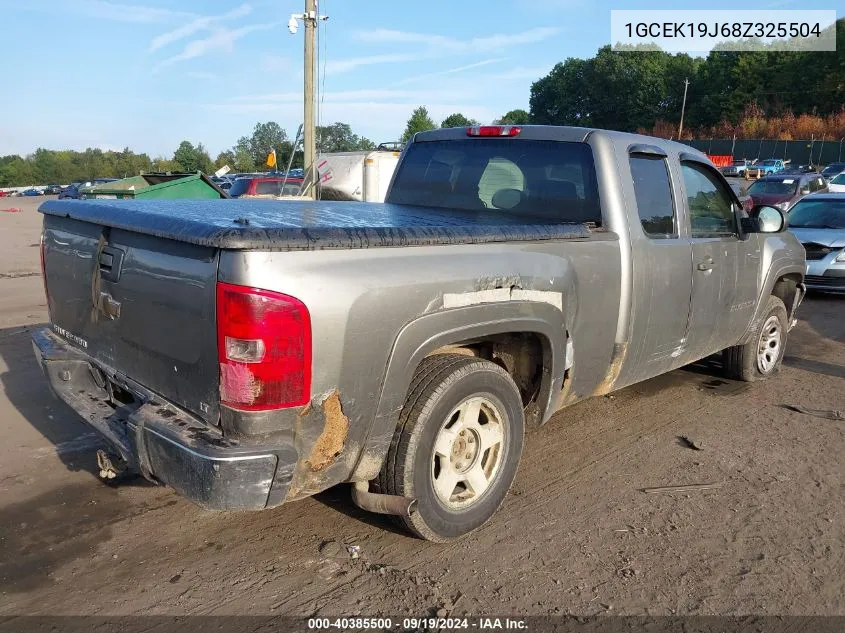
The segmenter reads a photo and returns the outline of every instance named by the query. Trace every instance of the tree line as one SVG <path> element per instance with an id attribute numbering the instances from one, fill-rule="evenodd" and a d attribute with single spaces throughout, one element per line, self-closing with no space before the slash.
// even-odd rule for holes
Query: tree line
<path id="1" fill-rule="evenodd" d="M 531 85 L 530 112 L 532 122 L 541 124 L 580 125 L 629 131 L 643 131 L 677 138 L 686 78 L 689 82 L 684 121 L 684 138 L 733 137 L 744 138 L 790 136 L 794 138 L 808 138 L 812 135 L 845 136 L 845 53 L 845 18 L 836 23 L 837 52 L 786 51 L 773 49 L 751 52 L 714 51 L 704 58 L 654 51 L 614 51 L 607 45 L 590 59 L 570 58 L 556 65 L 549 74 Z"/>
<path id="2" fill-rule="evenodd" d="M 278 169 L 285 169 L 293 153 L 292 167 L 303 167 L 302 150 L 294 151 L 294 141 L 277 122 L 257 122 L 251 135 L 241 137 L 232 148 L 222 151 L 213 159 L 203 144 L 183 139 L 171 157 L 159 156 L 152 159 L 147 153 L 136 153 L 127 147 L 120 151 L 89 148 L 83 151 L 38 149 L 29 156 L 14 155 L 0 156 L 0 187 L 25 186 L 36 184 L 64 184 L 101 177 L 122 178 L 145 172 L 212 172 L 227 164 L 236 172 L 249 172 L 269 169 L 266 164 L 268 155 L 275 149 Z M 338 122 L 317 128 L 317 145 L 320 152 L 335 152 L 374 149 L 375 143 L 353 132 L 349 124 Z"/>

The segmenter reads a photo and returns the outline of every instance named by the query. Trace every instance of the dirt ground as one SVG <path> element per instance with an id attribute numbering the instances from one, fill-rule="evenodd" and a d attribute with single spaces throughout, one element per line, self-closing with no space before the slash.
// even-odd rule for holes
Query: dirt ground
<path id="1" fill-rule="evenodd" d="M 721 614 L 845 615 L 845 423 L 789 411 L 785 405 L 845 410 L 845 298 L 815 294 L 803 303 L 798 326 L 791 334 L 784 368 L 776 379 L 752 386 L 722 380 L 711 366 L 685 369 L 567 409 L 529 436 L 514 488 L 495 518 L 476 534 L 447 545 L 428 544 L 394 529 L 389 521 L 356 509 L 345 486 L 274 510 L 244 514 L 206 513 L 167 489 L 136 481 L 115 488 L 102 485 L 93 474 L 96 439 L 65 405 L 52 398 L 33 358 L 27 330 L 47 319 L 39 272 L 37 200 L 1 199 L 0 204 L 0 614 L 158 614 L 355 615 L 448 613 L 696 615 Z M 716 489 L 673 494 L 644 494 L 643 487 L 719 483 Z M 361 558 L 351 559 L 344 546 L 359 545 Z M 686 448 L 678 437 L 692 438 L 703 450 Z M 22 207 L 20 214 L 3 212 L 7 207 Z"/>

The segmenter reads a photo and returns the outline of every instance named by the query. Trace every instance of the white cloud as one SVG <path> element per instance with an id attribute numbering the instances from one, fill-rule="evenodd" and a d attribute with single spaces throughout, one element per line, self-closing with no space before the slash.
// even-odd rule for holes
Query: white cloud
<path id="1" fill-rule="evenodd" d="M 223 21 L 230 20 L 248 15 L 252 12 L 252 8 L 249 4 L 244 4 L 224 14 L 215 16 L 206 16 L 198 17 L 192 21 L 168 32 L 159 35 L 152 40 L 149 47 L 149 51 L 153 52 L 172 43 L 179 41 L 203 30 L 211 28 Z"/>
<path id="2" fill-rule="evenodd" d="M 409 77 L 395 83 L 395 85 L 404 85 L 440 76 L 454 74 L 481 67 L 507 60 L 507 58 L 493 58 L 453 68 Z"/>
<path id="3" fill-rule="evenodd" d="M 384 29 L 380 28 L 369 31 L 356 31 L 352 33 L 352 38 L 366 43 L 407 44 L 423 44 L 429 46 L 453 46 L 458 42 L 455 39 L 439 35 L 408 32 L 390 29 Z"/>
<path id="4" fill-rule="evenodd" d="M 584 0 L 535 0 L 535 9 L 558 10 L 579 8 L 586 5 Z M 523 5 L 522 0 L 515 0 L 515 4 L 521 9 Z"/>
<path id="5" fill-rule="evenodd" d="M 293 62 L 288 58 L 276 55 L 266 55 L 261 58 L 260 64 L 261 68 L 264 72 L 271 73 L 287 72 L 293 69 Z"/>
<path id="6" fill-rule="evenodd" d="M 560 29 L 552 27 L 539 27 L 516 34 L 506 35 L 496 35 L 479 38 L 474 38 L 469 41 L 469 48 L 475 51 L 484 51 L 497 50 L 513 46 L 540 42 L 548 39 L 559 33 Z"/>
<path id="7" fill-rule="evenodd" d="M 421 55 L 401 54 L 384 54 L 358 57 L 336 60 L 330 60 L 326 63 L 325 68 L 326 74 L 334 74 L 342 72 L 347 72 L 363 66 L 385 63 L 403 63 L 417 61 L 421 59 Z"/>
<path id="8" fill-rule="evenodd" d="M 369 103 L 375 101 L 383 103 L 400 101 L 404 103 L 422 103 L 428 100 L 466 99 L 477 95 L 473 90 L 417 90 L 373 89 L 361 89 L 357 90 L 327 92 L 321 95 L 322 103 L 343 103 L 362 102 Z M 261 109 L 268 105 L 273 107 L 277 104 L 294 103 L 302 103 L 303 95 L 301 91 L 292 91 L 288 92 L 233 97 L 228 103 L 212 105 L 222 109 L 230 108 L 237 111 L 239 107 L 256 108 Z"/>
<path id="9" fill-rule="evenodd" d="M 495 35 L 462 40 L 440 35 L 409 32 L 387 29 L 377 29 L 369 31 L 357 31 L 352 33 L 353 39 L 371 44 L 388 44 L 394 46 L 402 44 L 419 45 L 422 49 L 412 54 L 398 53 L 380 54 L 328 61 L 326 74 L 346 72 L 365 66 L 387 63 L 405 63 L 438 58 L 460 54 L 485 53 L 498 52 L 510 47 L 544 41 L 559 33 L 560 29 L 552 27 L 538 27 L 518 33 Z M 415 78 L 409 78 L 409 82 Z"/>
<path id="10" fill-rule="evenodd" d="M 190 41 L 184 48 L 182 52 L 163 61 L 157 66 L 156 70 L 184 61 L 200 57 L 219 49 L 229 52 L 233 51 L 235 41 L 253 32 L 275 28 L 277 24 L 259 24 L 251 25 L 232 30 L 220 28 L 214 31 L 212 35 L 206 38 Z"/>
<path id="11" fill-rule="evenodd" d="M 220 76 L 212 72 L 196 71 L 190 71 L 185 73 L 184 72 L 184 77 L 192 79 L 214 81 L 220 80 Z"/>
<path id="12" fill-rule="evenodd" d="M 20 8 L 53 12 L 58 10 L 80 18 L 91 19 L 97 19 L 140 24 L 166 23 L 181 19 L 195 17 L 193 13 L 162 8 L 110 2 L 104 0 L 43 0 L 29 0 Z"/>
<path id="13" fill-rule="evenodd" d="M 489 76 L 493 80 L 497 82 L 520 80 L 527 80 L 536 81 L 550 73 L 551 67 L 514 67 Z"/>
<path id="14" fill-rule="evenodd" d="M 517 45 L 535 43 L 546 40 L 560 32 L 560 29 L 552 27 L 538 27 L 518 33 L 510 34 L 500 34 L 489 36 L 473 38 L 468 40 L 460 40 L 440 35 L 417 33 L 386 29 L 376 29 L 372 31 L 358 31 L 353 33 L 353 37 L 358 40 L 369 43 L 396 44 L 421 44 L 442 55 L 446 55 L 456 52 L 489 52 Z"/>

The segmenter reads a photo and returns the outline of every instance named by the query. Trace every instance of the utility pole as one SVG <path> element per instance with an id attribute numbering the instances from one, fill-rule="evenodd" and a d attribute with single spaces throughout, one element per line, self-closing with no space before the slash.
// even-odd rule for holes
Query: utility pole
<path id="1" fill-rule="evenodd" d="M 303 139 L 304 161 L 304 181 L 302 189 L 309 197 L 315 198 L 316 178 L 315 170 L 316 160 L 316 90 L 315 69 L 317 22 L 319 18 L 317 11 L 317 0 L 305 0 L 305 12 L 303 19 L 305 28 L 304 45 L 304 120 Z"/>
<path id="2" fill-rule="evenodd" d="M 688 79 L 689 78 L 685 78 L 684 86 L 685 85 L 681 116 L 679 127 L 678 136 L 680 142 L 682 139 L 683 125 L 684 121 L 685 107 L 687 97 L 687 93 L 688 87 L 690 83 Z"/>

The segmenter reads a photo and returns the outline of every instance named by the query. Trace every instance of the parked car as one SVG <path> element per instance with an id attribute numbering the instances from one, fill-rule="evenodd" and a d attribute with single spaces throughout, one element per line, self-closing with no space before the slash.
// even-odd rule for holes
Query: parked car
<path id="1" fill-rule="evenodd" d="M 107 480 L 128 467 L 210 509 L 263 509 L 315 494 L 340 482 L 353 482 L 353 501 L 365 509 L 398 516 L 417 536 L 441 542 L 469 533 L 489 520 L 508 492 L 521 456 L 525 428 L 546 423 L 556 410 L 591 396 L 606 394 L 720 352 L 726 375 L 751 382 L 774 376 L 784 356 L 788 331 L 803 297 L 804 251 L 777 208 L 761 207 L 748 219 L 721 173 L 703 154 L 683 144 L 631 134 L 550 126 L 474 126 L 417 133 L 404 150 L 384 203 L 348 202 L 228 201 L 173 200 L 155 207 L 140 201 L 44 202 L 42 257 L 51 326 L 33 330 L 34 351 L 53 389 L 114 447 L 99 453 L 99 470 Z"/>
<path id="2" fill-rule="evenodd" d="M 829 192 L 834 193 L 845 193 L 845 172 L 839 174 L 833 178 L 829 181 L 828 188 Z"/>
<path id="3" fill-rule="evenodd" d="M 5 197 L 10 197 L 14 195 L 14 191 L 10 190 L 0 190 L 0 198 Z"/>
<path id="4" fill-rule="evenodd" d="M 23 191 L 18 195 L 29 197 L 41 196 L 42 192 L 35 188 L 29 188 Z"/>
<path id="5" fill-rule="evenodd" d="M 780 172 L 786 168 L 786 164 L 784 160 L 772 158 L 755 163 L 747 168 L 745 174 L 747 177 L 760 178 Z"/>
<path id="6" fill-rule="evenodd" d="M 732 164 L 721 169 L 723 175 L 727 177 L 740 177 L 744 176 L 747 168 L 751 165 L 751 161 L 746 160 L 736 160 L 732 162 Z"/>
<path id="7" fill-rule="evenodd" d="M 58 197 L 60 199 L 79 199 L 79 187 L 84 183 L 78 182 L 73 182 L 68 186 L 64 188 L 59 192 Z"/>
<path id="8" fill-rule="evenodd" d="M 303 179 L 289 178 L 287 180 L 282 176 L 254 176 L 252 177 L 242 177 L 235 180 L 228 192 L 232 198 L 238 198 L 244 196 L 272 196 L 276 197 L 281 195 L 290 196 L 295 196 L 299 194 Z"/>
<path id="9" fill-rule="evenodd" d="M 778 174 L 760 179 L 750 185 L 747 191 L 753 201 L 754 205 L 764 205 L 775 206 L 785 212 L 804 196 L 813 193 L 827 191 L 827 185 L 820 174 Z"/>
<path id="10" fill-rule="evenodd" d="M 821 173 L 824 178 L 829 182 L 834 178 L 845 171 L 845 163 L 839 162 L 828 164 Z"/>
<path id="11" fill-rule="evenodd" d="M 61 192 L 62 188 L 59 184 L 48 184 L 44 190 L 44 195 L 57 195 Z"/>
<path id="12" fill-rule="evenodd" d="M 59 199 L 80 199 L 84 197 L 85 191 L 86 189 L 97 185 L 116 181 L 119 179 L 111 178 L 98 178 L 94 179 L 72 183 L 67 187 L 61 190 L 59 194 Z"/>
<path id="13" fill-rule="evenodd" d="M 812 195 L 796 204 L 789 216 L 789 229 L 802 243 L 805 249 L 807 262 L 806 286 L 811 289 L 845 292 L 845 193 Z"/>
<path id="14" fill-rule="evenodd" d="M 779 172 L 778 171 L 778 175 L 788 175 L 813 174 L 820 175 L 818 171 L 814 166 L 810 165 L 799 165 L 797 166 L 791 166 L 784 169 Z"/>

